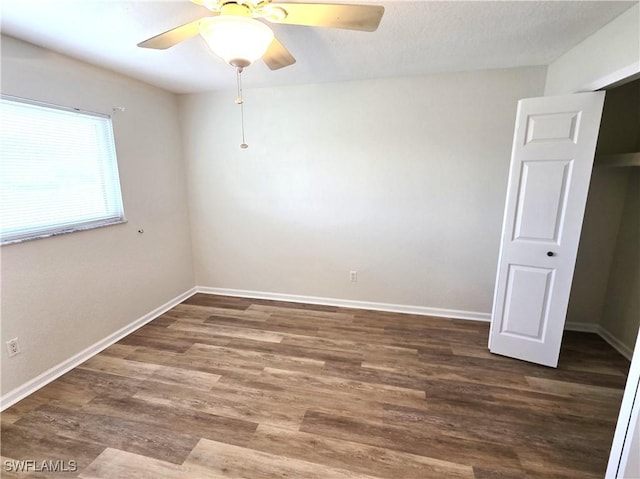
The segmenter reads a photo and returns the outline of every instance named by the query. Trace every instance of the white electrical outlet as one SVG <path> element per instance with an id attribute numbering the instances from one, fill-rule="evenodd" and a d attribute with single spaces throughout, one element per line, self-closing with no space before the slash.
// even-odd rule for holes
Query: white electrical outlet
<path id="1" fill-rule="evenodd" d="M 358 272 L 356 271 L 350 271 L 350 281 L 353 282 L 357 282 L 358 278 Z"/>
<path id="2" fill-rule="evenodd" d="M 20 353 L 20 348 L 18 340 L 18 338 L 14 338 L 6 342 L 7 348 L 9 353 L 9 357 L 15 356 L 16 355 Z"/>

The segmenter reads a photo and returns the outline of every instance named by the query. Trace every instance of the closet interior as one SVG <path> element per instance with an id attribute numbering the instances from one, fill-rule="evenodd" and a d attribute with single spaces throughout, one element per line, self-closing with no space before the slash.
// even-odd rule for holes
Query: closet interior
<path id="1" fill-rule="evenodd" d="M 597 332 L 626 357 L 631 358 L 640 322 L 640 78 L 607 90 L 577 260 L 567 318 L 567 329 L 579 329 Z"/>

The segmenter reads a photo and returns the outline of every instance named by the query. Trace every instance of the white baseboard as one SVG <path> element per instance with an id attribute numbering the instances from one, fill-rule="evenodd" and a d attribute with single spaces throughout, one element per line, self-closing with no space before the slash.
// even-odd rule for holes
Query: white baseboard
<path id="1" fill-rule="evenodd" d="M 275 293 L 197 286 L 197 292 L 207 294 L 240 297 L 312 304 L 381 311 L 460 319 L 489 322 L 491 317 L 490 313 L 427 307 L 351 300 Z"/>
<path id="2" fill-rule="evenodd" d="M 598 333 L 598 325 L 593 323 L 569 322 L 565 322 L 564 330 L 579 332 Z"/>
<path id="3" fill-rule="evenodd" d="M 631 348 L 623 343 L 617 338 L 607 330 L 598 325 L 597 334 L 602 338 L 610 345 L 626 358 L 631 361 L 634 352 Z"/>
<path id="4" fill-rule="evenodd" d="M 565 322 L 565 330 L 573 331 L 594 333 L 601 337 L 605 341 L 627 359 L 631 360 L 634 351 L 626 345 L 607 330 L 600 325 L 592 323 L 570 322 Z"/>
<path id="5" fill-rule="evenodd" d="M 181 294 L 122 328 L 97 342 L 80 352 L 29 381 L 7 393 L 0 398 L 0 411 L 7 408 L 51 382 L 95 355 L 134 331 L 138 329 L 196 293 L 196 288 L 193 288 Z"/>

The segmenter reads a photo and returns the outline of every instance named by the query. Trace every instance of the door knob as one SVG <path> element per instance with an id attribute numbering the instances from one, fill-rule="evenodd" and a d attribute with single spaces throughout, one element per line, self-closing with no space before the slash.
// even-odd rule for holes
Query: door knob
<path id="1" fill-rule="evenodd" d="M 545 254 L 550 257 L 555 256 L 555 253 L 551 251 L 549 251 Z"/>

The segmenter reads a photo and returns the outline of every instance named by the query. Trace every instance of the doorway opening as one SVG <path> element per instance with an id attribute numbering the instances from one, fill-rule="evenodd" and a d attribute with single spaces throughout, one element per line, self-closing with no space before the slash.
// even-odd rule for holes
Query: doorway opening
<path id="1" fill-rule="evenodd" d="M 579 329 L 596 332 L 628 359 L 632 356 L 640 321 L 640 78 L 623 85 L 607 90 L 579 246 L 567 315 L 567 329 Z"/>

